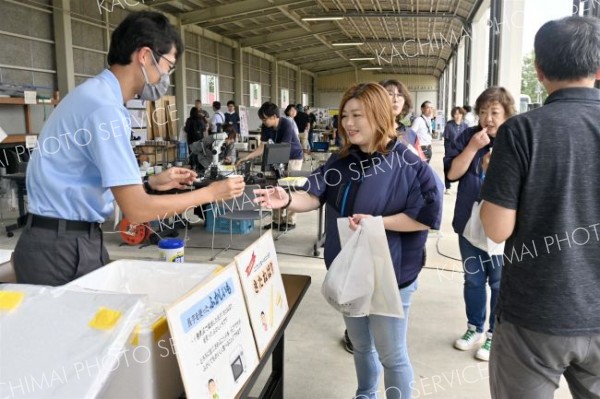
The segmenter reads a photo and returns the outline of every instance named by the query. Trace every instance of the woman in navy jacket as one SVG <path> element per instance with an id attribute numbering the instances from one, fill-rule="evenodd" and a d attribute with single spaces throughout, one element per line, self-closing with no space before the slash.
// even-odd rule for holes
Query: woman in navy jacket
<path id="1" fill-rule="evenodd" d="M 483 345 L 477 350 L 475 358 L 488 362 L 490 353 L 495 320 L 495 308 L 500 287 L 501 270 L 503 263 L 502 256 L 490 256 L 484 251 L 472 245 L 463 235 L 465 226 L 471 215 L 473 204 L 480 200 L 480 191 L 490 159 L 494 139 L 501 124 L 516 112 L 513 98 L 507 90 L 501 87 L 489 87 L 476 99 L 475 110 L 479 117 L 479 126 L 470 127 L 461 133 L 452 143 L 444 158 L 444 167 L 448 181 L 459 181 L 453 223 L 454 230 L 459 236 L 459 244 L 464 270 L 464 297 L 467 320 L 467 330 L 454 344 L 455 349 L 469 350 L 478 345 L 481 340 L 485 338 Z M 484 337 L 487 304 L 486 281 L 491 289 L 489 327 Z"/>
<path id="2" fill-rule="evenodd" d="M 387 398 L 410 398 L 413 373 L 406 346 L 406 336 L 411 294 L 415 291 L 417 277 L 423 265 L 424 248 L 429 228 L 439 229 L 442 209 L 443 184 L 430 167 L 398 140 L 394 126 L 394 117 L 387 91 L 375 82 L 352 86 L 344 95 L 339 108 L 341 112 L 339 132 L 345 141 L 340 153 L 331 157 L 327 163 L 313 172 L 302 192 L 287 193 L 280 187 L 256 191 L 256 203 L 276 209 L 286 207 L 298 212 L 313 210 L 324 204 L 326 208 L 326 226 L 325 261 L 327 268 L 341 250 L 336 219 L 346 217 L 351 228 L 355 229 L 363 218 L 382 215 L 405 315 L 404 319 L 375 315 L 360 317 L 344 317 L 348 333 L 354 346 L 354 358 L 358 382 L 357 397 L 376 398 L 380 374 L 383 368 Z"/>

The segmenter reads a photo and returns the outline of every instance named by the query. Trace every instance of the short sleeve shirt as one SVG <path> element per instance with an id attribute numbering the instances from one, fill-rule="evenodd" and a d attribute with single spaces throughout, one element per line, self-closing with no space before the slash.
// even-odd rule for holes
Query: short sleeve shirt
<path id="1" fill-rule="evenodd" d="M 516 210 L 516 224 L 513 233 L 506 241 L 502 282 L 498 304 L 498 314 L 508 321 L 528 329 L 554 335 L 596 335 L 600 333 L 600 141 L 600 90 L 592 88 L 566 88 L 552 93 L 541 108 L 511 118 L 500 127 L 482 191 L 482 199 L 505 208 Z"/>
<path id="2" fill-rule="evenodd" d="M 270 139 L 275 143 L 291 143 L 290 156 L 290 160 L 296 160 L 303 159 L 303 151 L 298 136 L 295 132 L 293 122 L 284 117 L 279 119 L 279 122 L 277 128 L 268 128 L 263 125 L 261 129 L 261 141 L 267 143 Z"/>
<path id="3" fill-rule="evenodd" d="M 29 202 L 28 206 L 30 213 L 50 217 L 93 222 L 103 222 L 112 214 L 114 199 L 110 187 L 141 184 L 141 176 L 130 141 L 131 125 L 128 112 L 124 105 L 120 85 L 113 73 L 107 70 L 103 72 L 78 86 L 61 101 L 42 128 L 36 149 L 32 153 L 27 170 L 26 182 Z"/>

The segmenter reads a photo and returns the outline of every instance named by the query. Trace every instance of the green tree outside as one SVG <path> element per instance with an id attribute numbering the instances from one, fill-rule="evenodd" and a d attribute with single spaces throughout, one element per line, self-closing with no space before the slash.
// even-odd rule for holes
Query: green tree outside
<path id="1" fill-rule="evenodd" d="M 521 95 L 527 95 L 531 98 L 531 102 L 534 103 L 538 102 L 543 104 L 548 95 L 543 86 L 538 82 L 534 64 L 535 59 L 534 52 L 532 51 L 525 55 L 523 59 L 521 89 Z"/>

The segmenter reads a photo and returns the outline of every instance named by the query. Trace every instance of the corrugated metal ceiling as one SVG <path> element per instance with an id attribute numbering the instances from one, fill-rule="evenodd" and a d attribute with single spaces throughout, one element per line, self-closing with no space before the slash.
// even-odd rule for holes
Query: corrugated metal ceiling
<path id="1" fill-rule="evenodd" d="M 460 40 L 466 33 L 466 23 L 474 14 L 481 1 L 473 0 L 236 0 L 156 0 L 147 4 L 159 10 L 178 16 L 185 25 L 197 25 L 239 42 L 244 47 L 251 47 L 315 73 L 349 70 L 365 67 L 381 67 L 385 73 L 431 75 L 439 77 Z M 341 19 L 326 21 L 306 21 L 302 19 L 311 17 L 336 17 Z M 335 45 L 352 42 L 361 44 L 345 46 Z M 350 60 L 354 58 L 373 58 L 369 60 Z"/>

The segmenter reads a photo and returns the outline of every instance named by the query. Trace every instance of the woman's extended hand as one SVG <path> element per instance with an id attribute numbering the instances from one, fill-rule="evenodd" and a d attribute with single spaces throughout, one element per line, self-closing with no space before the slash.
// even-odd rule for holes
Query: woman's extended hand
<path id="1" fill-rule="evenodd" d="M 291 194 L 286 192 L 281 186 L 271 187 L 272 188 L 260 189 L 254 190 L 255 198 L 253 201 L 258 204 L 262 207 L 273 209 L 279 209 L 287 205 L 289 201 Z"/>

